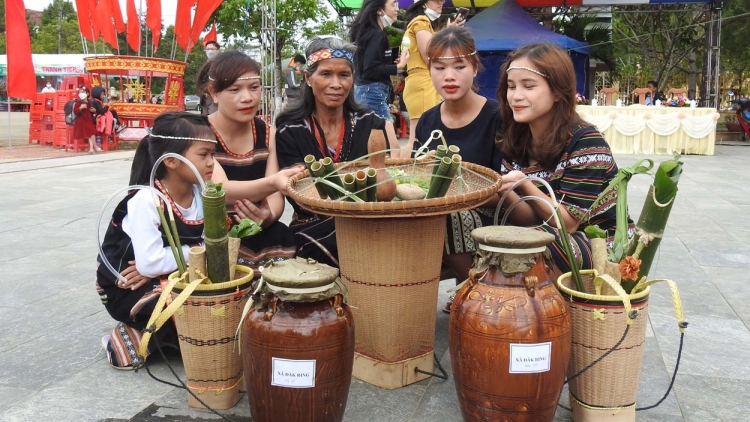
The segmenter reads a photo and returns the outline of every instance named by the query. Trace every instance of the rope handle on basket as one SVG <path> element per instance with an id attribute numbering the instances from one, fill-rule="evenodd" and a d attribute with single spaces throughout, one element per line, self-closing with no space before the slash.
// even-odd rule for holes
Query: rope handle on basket
<path id="1" fill-rule="evenodd" d="M 645 282 L 642 279 L 635 287 L 633 290 L 635 292 L 660 282 L 666 282 L 670 289 L 674 308 L 679 330 L 682 333 L 684 333 L 689 323 L 685 320 L 683 307 L 680 295 L 676 283 L 670 279 L 655 279 Z"/>
<path id="2" fill-rule="evenodd" d="M 177 283 L 183 281 L 189 273 L 185 272 L 182 276 L 173 278 L 164 288 L 150 317 L 145 329 L 138 352 L 138 354 L 144 361 L 147 353 L 147 347 L 151 337 L 154 332 L 158 331 L 163 325 L 187 299 L 194 291 L 206 278 L 198 278 L 190 282 L 182 292 L 164 309 L 163 309 L 168 297 Z"/>
<path id="3" fill-rule="evenodd" d="M 630 301 L 629 296 L 621 286 L 614 278 L 607 274 L 603 274 L 599 275 L 597 274 L 594 280 L 594 284 L 598 295 L 601 290 L 602 281 L 603 282 L 610 286 L 620 298 L 623 302 L 626 311 L 627 319 L 627 324 L 631 325 L 633 321 L 633 317 L 631 314 L 631 309 L 632 307 Z"/>

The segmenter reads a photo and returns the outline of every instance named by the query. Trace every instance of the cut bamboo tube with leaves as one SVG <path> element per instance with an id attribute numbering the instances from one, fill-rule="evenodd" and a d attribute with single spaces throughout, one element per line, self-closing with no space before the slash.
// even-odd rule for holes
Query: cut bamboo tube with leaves
<path id="1" fill-rule="evenodd" d="M 315 158 L 312 154 L 305 156 L 304 161 L 306 167 L 312 176 L 315 176 L 311 168 L 312 164 L 316 162 Z M 315 183 L 315 186 L 321 199 L 327 199 L 328 196 L 324 187 L 321 183 Z"/>
<path id="2" fill-rule="evenodd" d="M 259 223 L 244 217 L 240 222 L 232 227 L 229 232 L 228 246 L 229 266 L 229 272 L 230 280 L 234 280 L 234 276 L 237 263 L 238 253 L 241 243 L 241 239 L 247 237 L 255 235 L 262 231 L 262 219 Z"/>
<path id="3" fill-rule="evenodd" d="M 437 167 L 437 171 L 431 178 L 429 188 L 425 199 L 437 198 L 442 186 L 442 184 L 446 179 L 452 163 L 452 159 L 446 156 L 441 159 L 440 163 Z"/>
<path id="4" fill-rule="evenodd" d="M 204 217 L 204 238 L 206 250 L 206 265 L 209 279 L 214 283 L 221 283 L 229 281 L 228 229 L 227 231 L 226 201 L 225 194 L 220 183 L 216 184 L 210 181 L 206 183 L 206 187 L 202 194 Z"/>

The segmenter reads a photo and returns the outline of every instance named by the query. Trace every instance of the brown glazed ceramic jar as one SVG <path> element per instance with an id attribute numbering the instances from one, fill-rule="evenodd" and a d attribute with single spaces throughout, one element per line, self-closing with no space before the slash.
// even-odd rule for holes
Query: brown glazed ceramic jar
<path id="1" fill-rule="evenodd" d="M 554 240 L 554 235 L 532 229 L 506 226 L 491 226 L 473 230 L 472 236 L 477 244 L 474 265 L 469 278 L 457 293 L 450 312 L 449 339 L 453 376 L 464 421 L 520 422 L 525 421 L 552 421 L 562 389 L 571 349 L 571 320 L 566 303 L 550 279 L 551 271 L 546 245 Z"/>
<path id="2" fill-rule="evenodd" d="M 242 330 L 241 341 L 245 381 L 253 422 L 327 422 L 342 421 L 350 387 L 354 354 L 354 330 L 352 313 L 345 304 L 346 291 L 339 278 L 339 270 L 315 261 L 298 258 L 269 264 L 263 271 L 260 290 L 254 297 L 252 307 L 240 325 Z"/>

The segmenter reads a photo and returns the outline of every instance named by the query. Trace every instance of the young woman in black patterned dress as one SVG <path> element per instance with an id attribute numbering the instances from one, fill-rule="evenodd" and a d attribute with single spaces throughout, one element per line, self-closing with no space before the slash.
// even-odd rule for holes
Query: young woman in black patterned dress
<path id="1" fill-rule="evenodd" d="M 257 116 L 261 95 L 260 66 L 256 61 L 239 51 L 228 51 L 220 54 L 212 61 L 208 74 L 208 91 L 217 107 L 217 111 L 209 116 L 209 121 L 217 136 L 216 159 L 218 163 L 212 179 L 217 182 L 223 182 L 227 195 L 228 211 L 236 213 L 235 219 L 249 218 L 257 222 L 262 221 L 262 230 L 259 234 L 243 239 L 239 253 L 239 263 L 256 269 L 269 262 L 292 258 L 295 254 L 295 245 L 292 233 L 287 226 L 278 221 L 284 210 L 284 195 L 288 178 L 302 168 L 292 168 L 280 171 L 275 150 L 275 131 Z"/>

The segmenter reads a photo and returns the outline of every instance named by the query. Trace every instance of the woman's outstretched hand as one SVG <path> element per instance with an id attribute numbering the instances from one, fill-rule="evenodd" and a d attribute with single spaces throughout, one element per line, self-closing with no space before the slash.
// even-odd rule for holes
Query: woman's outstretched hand
<path id="1" fill-rule="evenodd" d="M 304 170 L 304 166 L 294 166 L 289 168 L 281 170 L 271 177 L 273 178 L 273 183 L 277 191 L 281 192 L 285 197 L 287 194 L 287 183 L 289 178 L 300 172 Z"/>
<path id="2" fill-rule="evenodd" d="M 407 63 L 409 56 L 409 51 L 407 50 L 403 50 L 400 54 L 398 59 L 395 62 L 398 69 L 403 69 L 407 64 Z"/>

